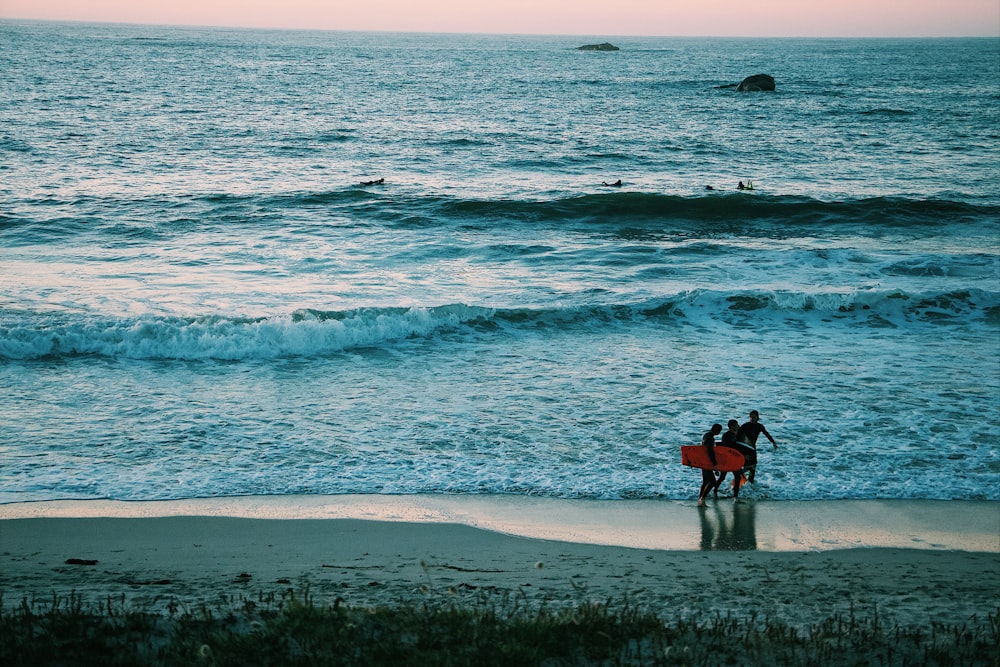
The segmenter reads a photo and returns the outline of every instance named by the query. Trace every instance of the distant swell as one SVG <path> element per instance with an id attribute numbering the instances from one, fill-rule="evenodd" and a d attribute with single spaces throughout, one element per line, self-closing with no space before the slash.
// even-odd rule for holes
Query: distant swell
<path id="1" fill-rule="evenodd" d="M 364 206 L 365 214 L 384 222 L 400 224 L 470 223 L 488 228 L 491 222 L 519 222 L 540 224 L 585 223 L 633 224 L 659 226 L 674 224 L 728 226 L 759 222 L 770 222 L 780 225 L 817 225 L 857 224 L 901 227 L 952 224 L 982 220 L 996 220 L 1000 213 L 996 208 L 938 199 L 923 200 L 900 197 L 884 197 L 828 202 L 803 197 L 775 196 L 758 193 L 717 193 L 691 197 L 633 192 L 594 194 L 551 200 L 477 200 L 436 197 L 411 198 L 361 197 L 357 191 L 301 195 L 303 203 L 353 207 Z"/>
<path id="2" fill-rule="evenodd" d="M 147 236 L 183 234 L 196 224 L 199 229 L 237 225 L 248 228 L 282 226 L 304 214 L 328 224 L 398 228 L 455 226 L 489 230 L 496 225 L 599 227 L 605 225 L 633 227 L 647 232 L 688 230 L 692 233 L 758 233 L 779 233 L 783 229 L 849 226 L 899 229 L 984 223 L 994 225 L 1000 218 L 1000 207 L 964 203 L 950 200 L 884 197 L 836 201 L 755 193 L 716 192 L 692 197 L 636 192 L 615 192 L 545 200 L 513 199 L 466 199 L 436 195 L 395 194 L 391 189 L 370 190 L 359 186 L 327 191 L 247 195 L 209 194 L 125 200 L 87 196 L 65 201 L 50 198 L 29 203 L 53 211 L 38 219 L 22 215 L 0 217 L 0 234 L 12 234 L 12 244 L 48 242 L 79 234 L 98 232 L 115 237 L 140 234 Z M 134 217 L 145 222 L 136 226 L 102 222 L 107 211 L 134 212 Z"/>
<path id="3" fill-rule="evenodd" d="M 788 320 L 845 320 L 849 326 L 899 327 L 914 326 L 969 325 L 1000 327 L 1000 294 L 978 290 L 928 294 L 908 294 L 897 291 L 882 291 L 814 293 L 748 291 L 731 293 L 699 290 L 634 304 L 613 304 L 552 308 L 487 308 L 460 304 L 421 308 L 376 308 L 345 311 L 300 310 L 290 314 L 259 318 L 212 316 L 186 318 L 146 316 L 135 318 L 72 317 L 10 312 L 0 319 L 0 359 L 25 360 L 84 355 L 134 359 L 239 361 L 243 360 L 325 356 L 353 349 L 390 345 L 408 339 L 439 335 L 477 333 L 484 334 L 593 329 L 641 324 L 676 327 L 709 321 L 734 327 L 750 318 L 758 322 L 770 317 L 772 326 L 787 326 Z"/>

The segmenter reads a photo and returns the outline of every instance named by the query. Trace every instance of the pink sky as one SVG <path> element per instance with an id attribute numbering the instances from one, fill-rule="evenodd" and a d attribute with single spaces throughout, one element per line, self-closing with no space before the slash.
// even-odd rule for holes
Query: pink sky
<path id="1" fill-rule="evenodd" d="M 367 0 L 0 0 L 0 17 L 82 21 L 256 27 L 435 32 L 518 33 L 588 35 L 725 36 L 1000 36 L 1000 2 L 993 0 Z"/>

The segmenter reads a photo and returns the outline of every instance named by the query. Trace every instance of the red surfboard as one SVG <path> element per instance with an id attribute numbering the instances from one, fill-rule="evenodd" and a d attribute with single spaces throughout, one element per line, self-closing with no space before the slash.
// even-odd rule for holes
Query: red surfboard
<path id="1" fill-rule="evenodd" d="M 713 466 L 707 452 L 706 448 L 701 445 L 680 446 L 682 465 L 703 469 L 714 469 L 725 472 L 733 472 L 742 469 L 745 464 L 744 456 L 736 449 L 719 445 L 714 446 L 714 451 L 718 465 Z"/>

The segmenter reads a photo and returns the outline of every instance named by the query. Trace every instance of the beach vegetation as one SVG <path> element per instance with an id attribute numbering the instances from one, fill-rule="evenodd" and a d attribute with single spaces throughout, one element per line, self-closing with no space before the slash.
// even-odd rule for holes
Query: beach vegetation
<path id="1" fill-rule="evenodd" d="M 1000 611 L 959 624 L 933 624 L 928 627 L 886 626 L 876 612 L 838 614 L 801 628 L 757 616 L 666 612 L 644 608 L 625 599 L 581 603 L 568 607 L 533 603 L 513 592 L 486 592 L 471 601 L 430 597 L 423 603 L 368 607 L 317 603 L 307 589 L 225 601 L 215 606 L 174 601 L 164 613 L 130 608 L 124 597 L 89 603 L 76 594 L 48 599 L 25 599 L 7 609 L 0 600 L 0 664 L 11 667 L 22 665 L 241 665 L 698 665 L 996 665 L 1000 655 Z"/>

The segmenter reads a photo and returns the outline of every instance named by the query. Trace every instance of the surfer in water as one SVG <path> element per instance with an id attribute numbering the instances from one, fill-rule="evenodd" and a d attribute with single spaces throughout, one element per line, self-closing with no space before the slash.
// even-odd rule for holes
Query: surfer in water
<path id="1" fill-rule="evenodd" d="M 754 451 L 754 465 L 750 468 L 748 480 L 751 484 L 754 481 L 756 466 L 756 458 L 757 440 L 760 434 L 764 434 L 777 451 L 778 447 L 773 437 L 759 421 L 759 414 L 757 410 L 752 410 L 749 414 L 750 421 L 747 422 L 740 426 L 737 435 L 737 441 L 750 446 Z"/>
<path id="2" fill-rule="evenodd" d="M 612 183 L 604 182 L 602 182 L 603 186 L 610 187 L 622 187 L 623 184 L 621 179 L 618 179 L 618 180 Z"/>
<path id="3" fill-rule="evenodd" d="M 718 466 L 714 451 L 715 443 L 715 436 L 722 432 L 722 426 L 714 423 L 710 430 L 706 432 L 703 436 L 701 444 L 707 449 L 709 458 L 714 466 Z M 700 489 L 698 501 L 698 506 L 702 506 L 708 493 L 715 488 L 717 481 L 715 474 L 715 470 L 702 469 L 703 480 Z"/>
<path id="4" fill-rule="evenodd" d="M 745 468 L 734 472 L 733 491 L 734 502 L 739 502 L 739 492 L 741 487 L 747 480 L 745 473 L 756 463 L 756 450 L 738 441 L 739 421 L 732 419 L 727 422 L 728 429 L 722 436 L 720 445 L 738 450 L 744 457 Z M 719 487 L 728 473 L 722 472 L 715 485 L 714 494 L 717 498 Z"/>

